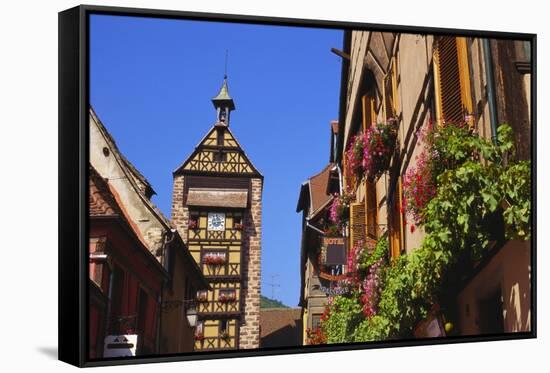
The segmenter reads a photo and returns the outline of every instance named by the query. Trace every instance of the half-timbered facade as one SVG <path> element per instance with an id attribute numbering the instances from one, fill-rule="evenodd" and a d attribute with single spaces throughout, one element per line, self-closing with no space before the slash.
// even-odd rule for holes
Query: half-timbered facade
<path id="1" fill-rule="evenodd" d="M 195 350 L 206 351 L 230 349 L 259 348 L 259 342 L 261 204 L 263 177 L 249 160 L 229 128 L 230 113 L 235 107 L 228 91 L 226 78 L 220 92 L 213 100 L 217 118 L 216 122 L 185 162 L 174 173 L 174 184 L 172 208 L 172 220 L 186 242 L 193 257 L 209 282 L 211 289 L 207 291 L 199 291 L 196 295 L 198 318 L 196 333 Z"/>

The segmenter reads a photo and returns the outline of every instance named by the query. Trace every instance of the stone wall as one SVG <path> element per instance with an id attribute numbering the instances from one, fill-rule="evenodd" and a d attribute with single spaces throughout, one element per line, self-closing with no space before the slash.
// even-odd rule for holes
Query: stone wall
<path id="1" fill-rule="evenodd" d="M 188 232 L 187 228 L 189 216 L 189 212 L 187 207 L 183 205 L 184 191 L 184 175 L 177 175 L 174 177 L 173 188 L 172 202 L 171 217 L 172 223 L 177 227 L 178 232 L 185 243 L 189 242 L 187 236 Z"/>
<path id="2" fill-rule="evenodd" d="M 243 244 L 244 256 L 244 262 L 242 290 L 244 301 L 244 310 L 240 328 L 239 347 L 241 349 L 259 348 L 260 340 L 260 279 L 261 265 L 260 267 L 261 253 L 262 195 L 262 179 L 258 178 L 251 179 L 252 187 L 251 207 L 246 215 L 245 220 L 245 235 Z"/>

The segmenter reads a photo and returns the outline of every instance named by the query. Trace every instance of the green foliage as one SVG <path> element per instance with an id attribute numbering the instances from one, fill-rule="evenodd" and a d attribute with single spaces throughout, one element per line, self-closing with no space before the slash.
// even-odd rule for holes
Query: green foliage
<path id="1" fill-rule="evenodd" d="M 350 295 L 341 295 L 333 297 L 333 302 L 329 309 L 330 309 L 327 319 L 322 322 L 322 329 L 327 338 L 327 343 L 342 343 L 351 341 L 352 335 L 357 324 L 363 319 L 362 314 L 362 306 L 359 301 L 359 294 L 355 292 Z"/>
<path id="2" fill-rule="evenodd" d="M 529 161 L 512 162 L 513 152 L 512 129 L 507 125 L 501 125 L 498 129 L 496 144 L 471 134 L 468 130 L 457 126 L 448 125 L 435 132 L 430 140 L 438 160 L 434 165 L 437 174 L 437 194 L 427 205 L 423 211 L 425 236 L 421 246 L 408 255 L 397 258 L 386 271 L 377 314 L 369 318 L 361 317 L 359 294 L 353 294 L 348 297 L 337 297 L 338 304 L 323 325 L 327 325 L 328 342 L 351 342 L 381 340 L 410 336 L 416 323 L 425 318 L 441 291 L 442 279 L 453 267 L 462 253 L 469 250 L 473 258 L 481 258 L 489 244 L 491 218 L 500 213 L 504 217 L 507 239 L 529 239 L 531 215 L 531 178 Z M 382 253 L 382 245 L 361 262 L 361 268 L 366 268 L 377 260 L 373 257 Z"/>
<path id="3" fill-rule="evenodd" d="M 367 250 L 363 250 L 363 255 L 359 262 L 359 268 L 362 270 L 367 270 L 369 267 L 382 258 L 387 255 L 388 251 L 388 242 L 387 237 L 383 237 L 385 238 L 379 240 L 374 250 L 369 254 Z"/>
<path id="4" fill-rule="evenodd" d="M 288 308 L 288 307 L 278 300 L 271 299 L 262 295 L 261 294 L 260 301 L 260 308 Z"/>

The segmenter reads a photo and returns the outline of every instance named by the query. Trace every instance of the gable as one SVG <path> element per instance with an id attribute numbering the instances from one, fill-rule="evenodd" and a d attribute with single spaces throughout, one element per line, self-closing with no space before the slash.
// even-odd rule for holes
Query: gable
<path id="1" fill-rule="evenodd" d="M 248 158 L 238 142 L 227 126 L 219 125 L 215 125 L 207 134 L 197 146 L 195 150 L 185 162 L 173 172 L 174 174 L 183 173 L 208 174 L 225 174 L 263 177 Z"/>

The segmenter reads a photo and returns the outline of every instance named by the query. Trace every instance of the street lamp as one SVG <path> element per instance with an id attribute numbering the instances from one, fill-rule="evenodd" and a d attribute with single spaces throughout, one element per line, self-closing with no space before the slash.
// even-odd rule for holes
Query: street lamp
<path id="1" fill-rule="evenodd" d="M 188 308 L 186 312 L 186 316 L 189 324 L 191 327 L 195 327 L 196 326 L 197 318 L 197 314 L 196 305 L 193 303 L 191 303 Z"/>

